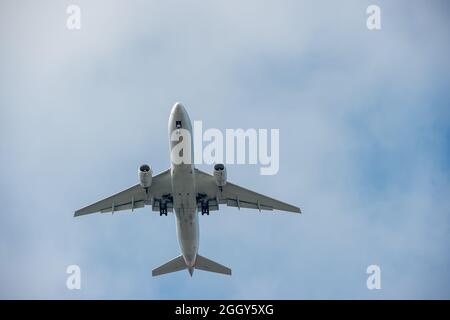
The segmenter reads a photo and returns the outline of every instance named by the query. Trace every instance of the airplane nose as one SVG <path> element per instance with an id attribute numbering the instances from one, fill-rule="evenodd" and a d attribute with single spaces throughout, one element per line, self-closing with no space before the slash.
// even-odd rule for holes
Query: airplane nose
<path id="1" fill-rule="evenodd" d="M 168 124 L 169 136 L 171 135 L 173 130 L 181 128 L 184 128 L 185 130 L 192 131 L 191 122 L 188 114 L 186 110 L 183 105 L 179 102 L 176 102 L 173 106 L 170 114 Z"/>
<path id="2" fill-rule="evenodd" d="M 171 113 L 176 114 L 180 114 L 185 113 L 185 111 L 184 107 L 180 102 L 176 102 L 172 108 Z"/>

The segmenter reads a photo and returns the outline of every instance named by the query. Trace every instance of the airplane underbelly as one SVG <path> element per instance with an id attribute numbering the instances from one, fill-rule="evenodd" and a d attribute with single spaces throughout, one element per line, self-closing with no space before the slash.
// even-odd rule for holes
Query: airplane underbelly
<path id="1" fill-rule="evenodd" d="M 195 260 L 198 251 L 199 239 L 199 228 L 196 210 L 175 209 L 177 225 L 177 235 L 181 251 L 188 265 L 193 264 Z"/>
<path id="2" fill-rule="evenodd" d="M 187 264 L 192 266 L 195 260 L 198 249 L 199 237 L 199 230 L 197 212 L 197 206 L 195 190 L 195 182 L 192 167 L 185 165 L 173 166 L 172 173 L 173 204 L 176 217 L 177 227 L 177 234 L 180 247 Z"/>
<path id="3" fill-rule="evenodd" d="M 172 184 L 173 206 L 176 209 L 193 209 L 197 207 L 196 199 L 195 184 L 194 171 L 193 166 L 189 165 L 178 165 L 172 167 Z"/>

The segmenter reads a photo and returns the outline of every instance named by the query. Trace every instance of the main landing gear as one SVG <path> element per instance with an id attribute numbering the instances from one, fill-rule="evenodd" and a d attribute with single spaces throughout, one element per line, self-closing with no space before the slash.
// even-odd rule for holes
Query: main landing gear
<path id="1" fill-rule="evenodd" d="M 209 215 L 209 205 L 207 201 L 203 202 L 202 201 L 201 211 L 202 215 L 207 214 L 205 215 Z"/>
<path id="2" fill-rule="evenodd" d="M 164 215 L 167 216 L 167 207 L 165 204 L 164 206 L 160 206 L 160 216 Z"/>

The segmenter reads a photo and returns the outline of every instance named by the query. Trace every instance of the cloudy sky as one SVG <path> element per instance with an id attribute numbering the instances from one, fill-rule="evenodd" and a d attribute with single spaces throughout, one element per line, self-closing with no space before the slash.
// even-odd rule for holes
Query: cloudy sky
<path id="1" fill-rule="evenodd" d="M 2 0 L 0 6 L 0 298 L 136 298 L 140 299 L 229 298 L 335 299 L 450 298 L 450 125 L 450 49 L 450 7 L 447 1 L 256 1 L 87 1 L 24 1 Z M 257 165 L 228 165 L 228 180 L 302 207 L 304 214 L 264 213 L 224 208 L 200 219 L 200 253 L 233 269 L 232 277 L 197 271 L 191 279 L 185 271 L 152 279 L 151 270 L 179 254 L 173 214 L 163 218 L 146 208 L 138 211 L 73 218 L 74 210 L 137 183 L 137 167 L 149 162 L 156 173 L 169 167 L 167 121 L 171 106 L 178 100 L 184 103 L 192 120 L 202 120 L 204 128 L 280 128 L 280 170 L 275 176 L 261 176 Z M 382 30 L 370 32 L 366 27 L 366 8 L 371 4 L 380 5 Z M 81 267 L 81 290 L 66 289 L 66 267 L 75 264 Z M 366 289 L 366 268 L 373 263 L 381 268 L 381 290 Z M 81 7 L 81 30 L 66 29 L 67 8 L 71 3 Z"/>

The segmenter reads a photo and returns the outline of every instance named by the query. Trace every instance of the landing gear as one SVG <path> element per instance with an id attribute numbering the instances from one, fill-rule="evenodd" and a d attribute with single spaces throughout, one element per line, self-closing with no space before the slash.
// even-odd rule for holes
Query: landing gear
<path id="1" fill-rule="evenodd" d="M 202 201 L 201 211 L 202 215 L 207 214 L 205 215 L 209 215 L 209 206 L 208 201 L 204 201 L 203 203 Z"/>
<path id="2" fill-rule="evenodd" d="M 173 203 L 173 197 L 169 194 L 164 194 L 166 195 L 162 195 L 162 198 L 156 201 L 160 202 L 159 203 L 160 212 L 160 216 L 164 215 L 167 216 L 168 214 L 167 204 Z"/>
<path id="3" fill-rule="evenodd" d="M 160 216 L 164 215 L 167 216 L 167 207 L 165 204 L 164 206 L 160 206 Z"/>

